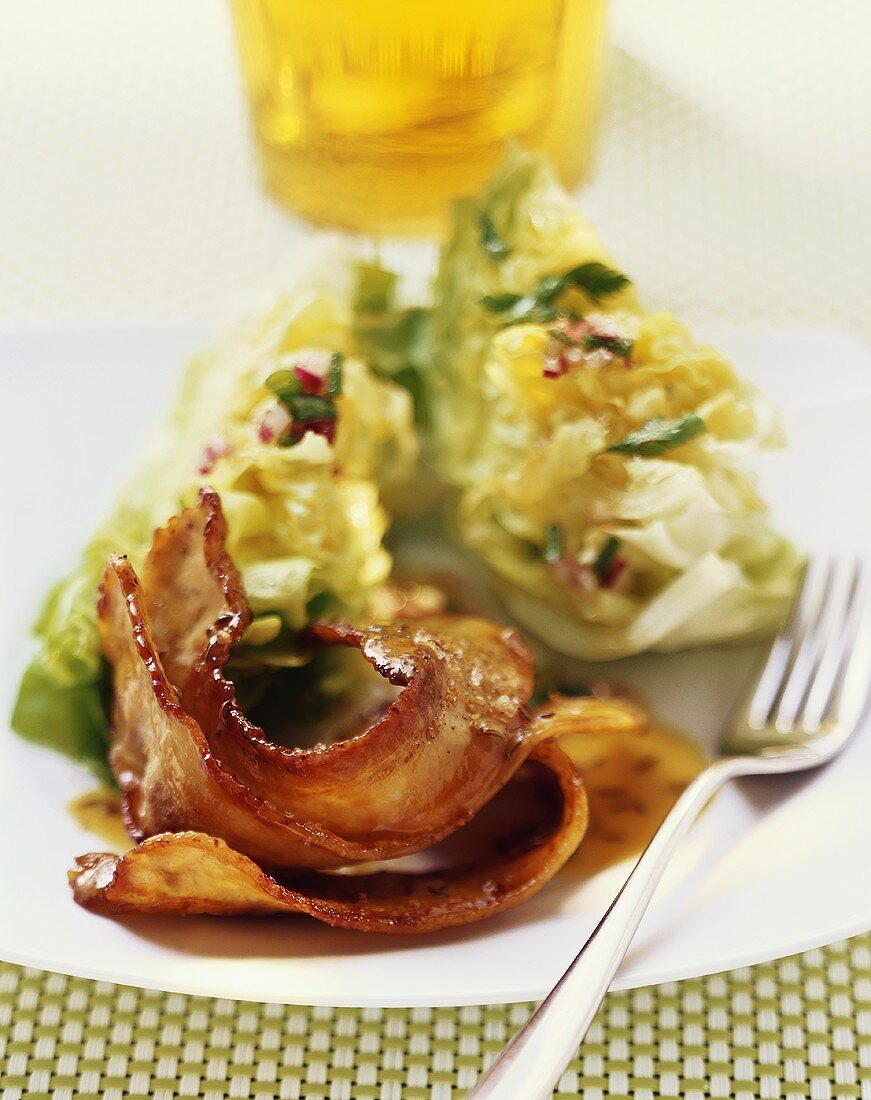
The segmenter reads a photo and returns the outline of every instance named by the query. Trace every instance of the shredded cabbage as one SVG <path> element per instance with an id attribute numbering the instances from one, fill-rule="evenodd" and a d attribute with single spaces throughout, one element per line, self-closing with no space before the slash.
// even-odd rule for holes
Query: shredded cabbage
<path id="1" fill-rule="evenodd" d="M 647 314 L 630 285 L 597 298 L 572 286 L 560 291 L 554 309 L 535 290 L 581 265 L 614 265 L 542 158 L 516 150 L 477 201 L 457 204 L 454 232 L 442 255 L 432 324 L 433 368 L 425 375 L 431 428 L 430 455 L 440 474 L 458 490 L 457 524 L 462 540 L 486 562 L 512 615 L 556 649 L 587 659 L 607 659 L 651 649 L 670 649 L 766 632 L 777 622 L 794 587 L 798 558 L 789 543 L 774 531 L 740 455 L 783 442 L 778 419 L 770 405 L 714 348 L 696 343 L 686 328 L 668 313 Z M 482 221 L 506 243 L 504 254 L 495 258 L 482 239 Z M 638 440 L 661 438 L 661 447 Z M 555 538 L 558 552 L 546 549 Z"/>

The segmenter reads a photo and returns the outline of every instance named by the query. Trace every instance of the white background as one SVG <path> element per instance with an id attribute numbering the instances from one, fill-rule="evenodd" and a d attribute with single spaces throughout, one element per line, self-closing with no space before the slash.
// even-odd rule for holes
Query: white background
<path id="1" fill-rule="evenodd" d="M 595 177 L 580 193 L 583 206 L 653 306 L 666 305 L 694 318 L 713 316 L 779 323 L 793 319 L 871 331 L 868 306 L 871 245 L 871 2 L 858 0 L 615 0 L 611 94 Z M 0 0 L 0 323 L 109 322 L 215 322 L 241 289 L 286 253 L 301 229 L 259 192 L 235 56 L 229 8 L 222 0 Z"/>

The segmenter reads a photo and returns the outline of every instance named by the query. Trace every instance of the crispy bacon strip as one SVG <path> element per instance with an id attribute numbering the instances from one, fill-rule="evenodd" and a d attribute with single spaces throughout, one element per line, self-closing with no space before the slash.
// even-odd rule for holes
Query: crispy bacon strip
<path id="1" fill-rule="evenodd" d="M 497 799 L 512 800 L 510 820 L 495 828 L 484 853 L 474 861 L 424 873 L 382 872 L 350 875 L 315 872 L 293 877 L 273 877 L 221 840 L 199 832 L 161 834 L 144 841 L 125 855 L 91 854 L 79 858 L 70 876 L 76 900 L 84 907 L 107 913 L 154 912 L 158 913 L 231 915 L 287 912 L 307 914 L 335 927 L 392 934 L 428 932 L 481 919 L 510 907 L 535 893 L 574 852 L 587 824 L 586 799 L 580 779 L 570 760 L 552 741 L 537 746 L 517 776 Z"/>
<path id="2" fill-rule="evenodd" d="M 216 494 L 204 492 L 197 508 L 187 510 L 157 534 L 140 583 L 126 558 L 112 558 L 106 571 L 99 617 L 104 651 L 116 670 L 111 765 L 125 796 L 125 812 L 135 837 L 192 829 L 223 838 L 231 846 L 272 868 L 329 867 L 356 861 L 390 858 L 424 848 L 454 831 L 478 811 L 522 763 L 535 744 L 524 725 L 523 703 L 533 688 L 531 660 L 514 632 L 481 620 L 440 617 L 359 630 L 339 625 L 318 627 L 322 641 L 358 647 L 383 676 L 405 689 L 379 722 L 349 738 L 319 750 L 290 750 L 268 741 L 263 731 L 246 721 L 222 672 L 231 647 L 250 620 L 237 572 L 224 551 L 225 526 Z"/>
<path id="3" fill-rule="evenodd" d="M 226 530 L 218 496 L 204 490 L 198 503 L 157 533 L 140 583 L 126 558 L 114 557 L 106 568 L 99 618 L 103 648 L 115 672 L 111 765 L 123 791 L 128 829 L 143 843 L 125 856 L 85 855 L 71 876 L 76 901 L 105 911 L 306 912 L 339 926 L 394 931 L 426 930 L 474 920 L 518 902 L 542 886 L 570 855 L 586 828 L 586 803 L 575 766 L 548 738 L 547 723 L 531 721 L 524 704 L 532 688 L 532 661 L 514 632 L 479 619 L 439 616 L 360 629 L 338 624 L 317 626 L 319 643 L 356 646 L 388 681 L 405 689 L 376 723 L 333 745 L 310 750 L 289 750 L 273 743 L 241 713 L 223 670 L 230 651 L 251 620 L 238 575 L 224 548 Z M 482 855 L 457 859 L 454 868 L 435 877 L 387 872 L 367 876 L 322 873 L 349 864 L 393 858 L 428 848 L 469 822 L 507 783 L 517 799 L 511 828 L 495 828 Z M 531 809 L 523 845 L 512 842 L 522 805 Z M 548 797 L 529 798 L 531 774 Z"/>
<path id="4" fill-rule="evenodd" d="M 624 697 L 570 696 L 552 694 L 548 700 L 537 709 L 530 724 L 531 735 L 536 739 L 541 737 L 556 738 L 568 735 L 603 736 L 617 734 L 643 735 L 648 730 L 648 719 L 646 713 L 636 704 Z"/>

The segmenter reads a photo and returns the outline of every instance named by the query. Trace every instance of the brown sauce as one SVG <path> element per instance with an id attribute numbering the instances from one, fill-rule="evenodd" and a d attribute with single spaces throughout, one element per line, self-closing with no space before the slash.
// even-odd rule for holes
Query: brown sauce
<path id="1" fill-rule="evenodd" d="M 708 761 L 696 743 L 675 730 L 659 725 L 652 725 L 644 735 L 618 734 L 599 736 L 568 735 L 560 739 L 560 745 L 572 758 L 583 775 L 590 806 L 590 824 L 578 850 L 568 865 L 568 870 L 580 877 L 587 877 L 641 852 L 688 783 L 703 770 Z"/>
<path id="2" fill-rule="evenodd" d="M 73 818 L 82 828 L 98 837 L 118 852 L 124 852 L 132 846 L 132 842 L 126 831 L 121 812 L 121 797 L 119 792 L 103 788 L 98 788 L 78 796 L 69 803 L 68 808 Z"/>

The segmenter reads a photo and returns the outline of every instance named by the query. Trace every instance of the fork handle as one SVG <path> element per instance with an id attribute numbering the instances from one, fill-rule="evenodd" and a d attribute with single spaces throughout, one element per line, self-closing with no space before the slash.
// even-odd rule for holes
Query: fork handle
<path id="1" fill-rule="evenodd" d="M 708 767 L 686 788 L 639 859 L 614 901 L 553 990 L 468 1094 L 468 1100 L 549 1100 L 555 1085 L 589 1027 L 626 952 L 673 852 L 708 801 L 727 781 L 736 776 L 765 769 L 746 757 L 726 758 Z"/>

